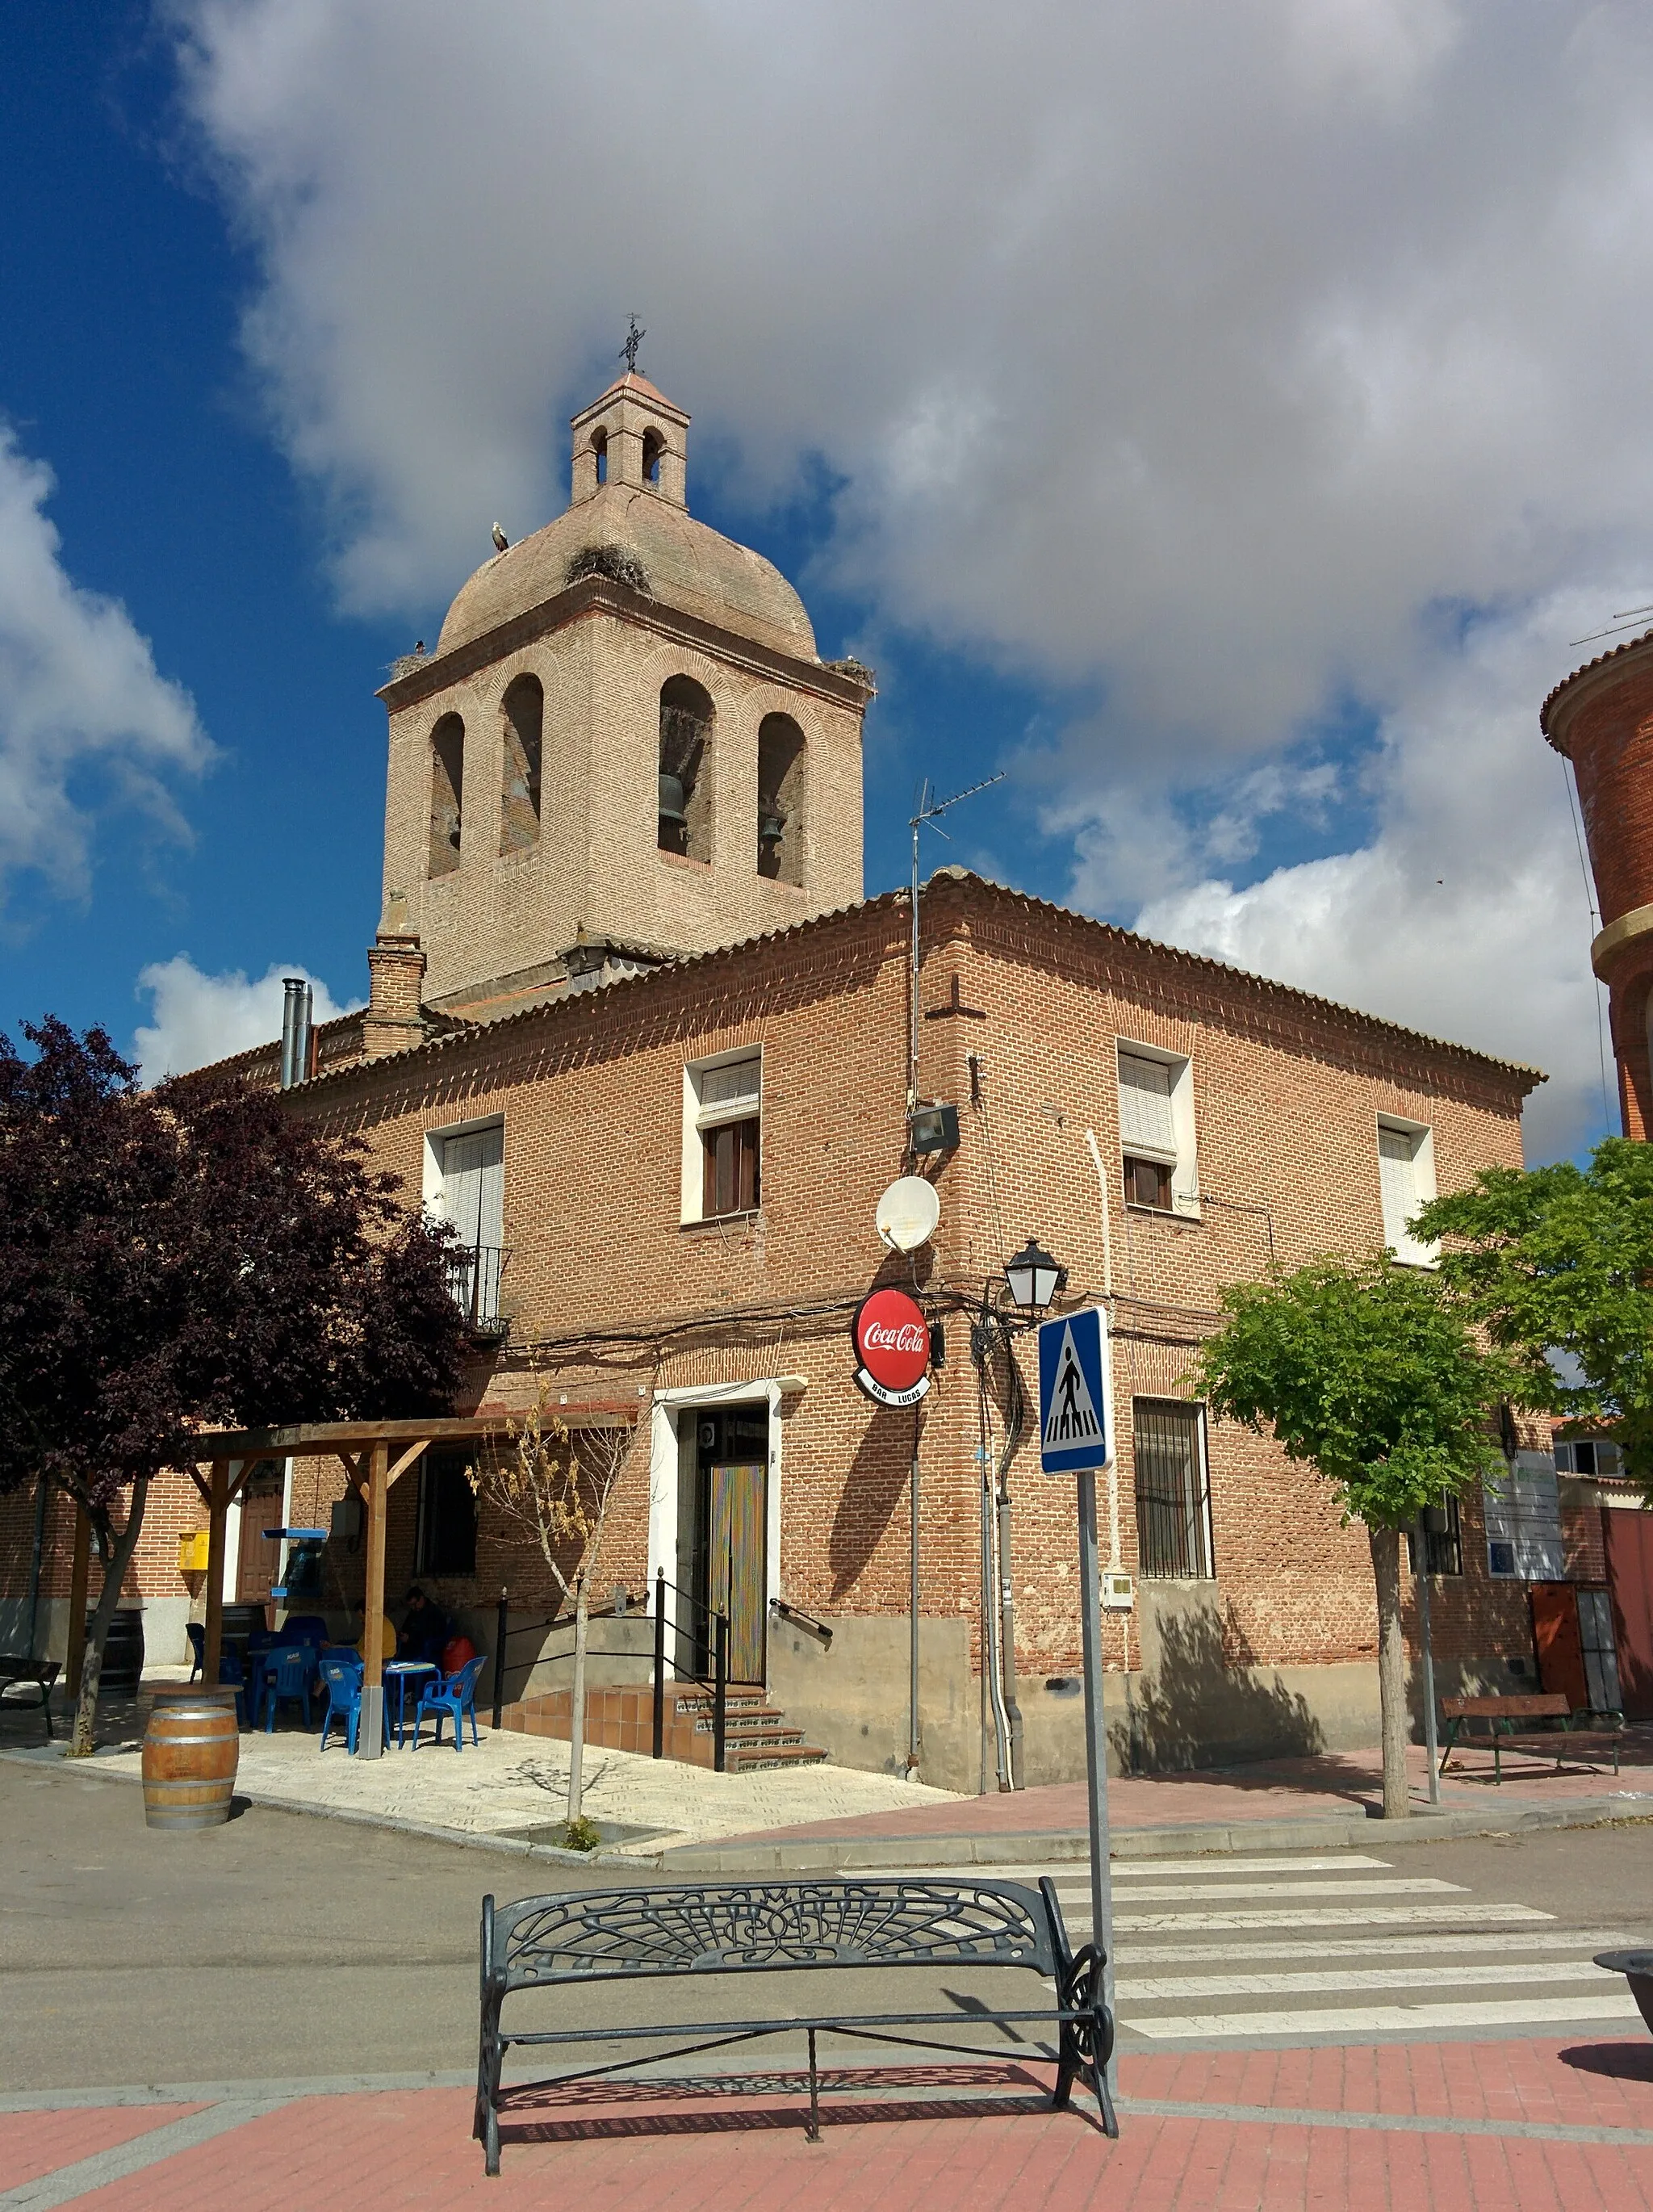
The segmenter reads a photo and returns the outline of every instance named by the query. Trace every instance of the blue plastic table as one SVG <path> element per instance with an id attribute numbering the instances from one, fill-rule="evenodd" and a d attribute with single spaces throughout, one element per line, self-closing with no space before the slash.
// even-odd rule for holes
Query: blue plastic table
<path id="1" fill-rule="evenodd" d="M 435 1663 L 428 1661 L 392 1661 L 383 1667 L 382 1672 L 386 1682 L 394 1679 L 398 1694 L 396 1730 L 398 1748 L 404 1747 L 405 1690 L 410 1678 L 440 1672 Z"/>

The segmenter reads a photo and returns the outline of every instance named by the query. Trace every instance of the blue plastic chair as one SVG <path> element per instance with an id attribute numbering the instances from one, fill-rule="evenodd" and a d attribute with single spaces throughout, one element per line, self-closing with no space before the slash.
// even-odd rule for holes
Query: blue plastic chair
<path id="1" fill-rule="evenodd" d="M 438 1674 L 432 1684 L 422 1691 L 416 1712 L 412 1750 L 418 1750 L 420 1723 L 428 1711 L 435 1717 L 435 1742 L 440 1745 L 443 1717 L 451 1715 L 455 1726 L 455 1752 L 462 1750 L 465 1714 L 470 1714 L 474 1745 L 480 1745 L 474 1703 L 475 1682 L 486 1660 L 486 1655 L 477 1655 L 451 1675 Z"/>
<path id="2" fill-rule="evenodd" d="M 358 1654 L 329 1652 L 322 1658 L 320 1670 L 329 1700 L 319 1747 L 325 1752 L 334 1720 L 340 1720 L 344 1725 L 348 1751 L 354 1753 L 357 1747 L 365 1669 Z M 388 1718 L 381 1700 L 381 1721 L 386 1747 L 389 1745 Z"/>
<path id="3" fill-rule="evenodd" d="M 192 1684 L 204 1669 L 205 1640 L 204 1626 L 201 1623 L 191 1622 L 186 1625 L 186 1634 L 192 1653 L 192 1665 L 189 1680 Z"/>
<path id="4" fill-rule="evenodd" d="M 222 1649 L 219 1665 L 219 1682 L 221 1686 L 234 1686 L 235 1690 L 235 1704 L 239 1727 L 246 1727 L 248 1723 L 246 1692 L 246 1679 L 240 1654 L 233 1645 Z"/>
<path id="5" fill-rule="evenodd" d="M 280 1648 L 264 1656 L 262 1672 L 263 1698 L 265 1733 L 273 1733 L 278 1703 L 283 1698 L 303 1704 L 305 1728 L 312 1727 L 311 1685 L 316 1669 L 313 1654 L 307 1645 L 299 1644 Z"/>

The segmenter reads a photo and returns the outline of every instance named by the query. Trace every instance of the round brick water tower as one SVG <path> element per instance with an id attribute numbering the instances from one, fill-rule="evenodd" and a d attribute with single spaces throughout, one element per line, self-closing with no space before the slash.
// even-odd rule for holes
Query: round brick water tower
<path id="1" fill-rule="evenodd" d="M 1607 987 L 1624 1134 L 1645 1142 L 1653 1133 L 1653 1067 L 1650 1054 L 1650 1019 L 1653 1018 L 1653 630 L 1576 670 L 1548 696 L 1540 713 L 1541 727 L 1547 740 L 1572 763 L 1601 921 L 1590 953 L 1595 974 Z"/>

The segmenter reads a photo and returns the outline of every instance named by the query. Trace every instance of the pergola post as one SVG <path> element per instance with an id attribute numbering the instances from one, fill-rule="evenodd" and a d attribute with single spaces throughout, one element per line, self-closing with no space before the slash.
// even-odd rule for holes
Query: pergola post
<path id="1" fill-rule="evenodd" d="M 209 1492 L 209 1552 L 206 1583 L 202 1680 L 204 1687 L 216 1688 L 219 1681 L 222 1629 L 222 1600 L 227 1514 L 229 1499 L 228 1460 L 215 1459 L 211 1463 Z"/>
<path id="2" fill-rule="evenodd" d="M 368 1446 L 368 1500 L 363 1685 L 356 1750 L 358 1757 L 377 1758 L 383 1745 L 383 1639 L 388 1481 L 388 1445 L 381 1437 Z"/>

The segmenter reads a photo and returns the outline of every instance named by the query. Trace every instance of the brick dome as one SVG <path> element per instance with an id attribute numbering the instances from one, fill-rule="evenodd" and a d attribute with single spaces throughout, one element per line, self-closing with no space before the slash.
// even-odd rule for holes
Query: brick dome
<path id="1" fill-rule="evenodd" d="M 570 562 L 590 546 L 617 548 L 641 565 L 651 596 L 663 604 L 797 659 L 817 658 L 812 626 L 797 592 L 769 562 L 714 530 L 651 488 L 621 482 L 604 484 L 546 526 L 483 564 L 459 590 L 443 623 L 437 649 L 440 653 L 471 642 L 552 599 L 567 586 Z"/>

